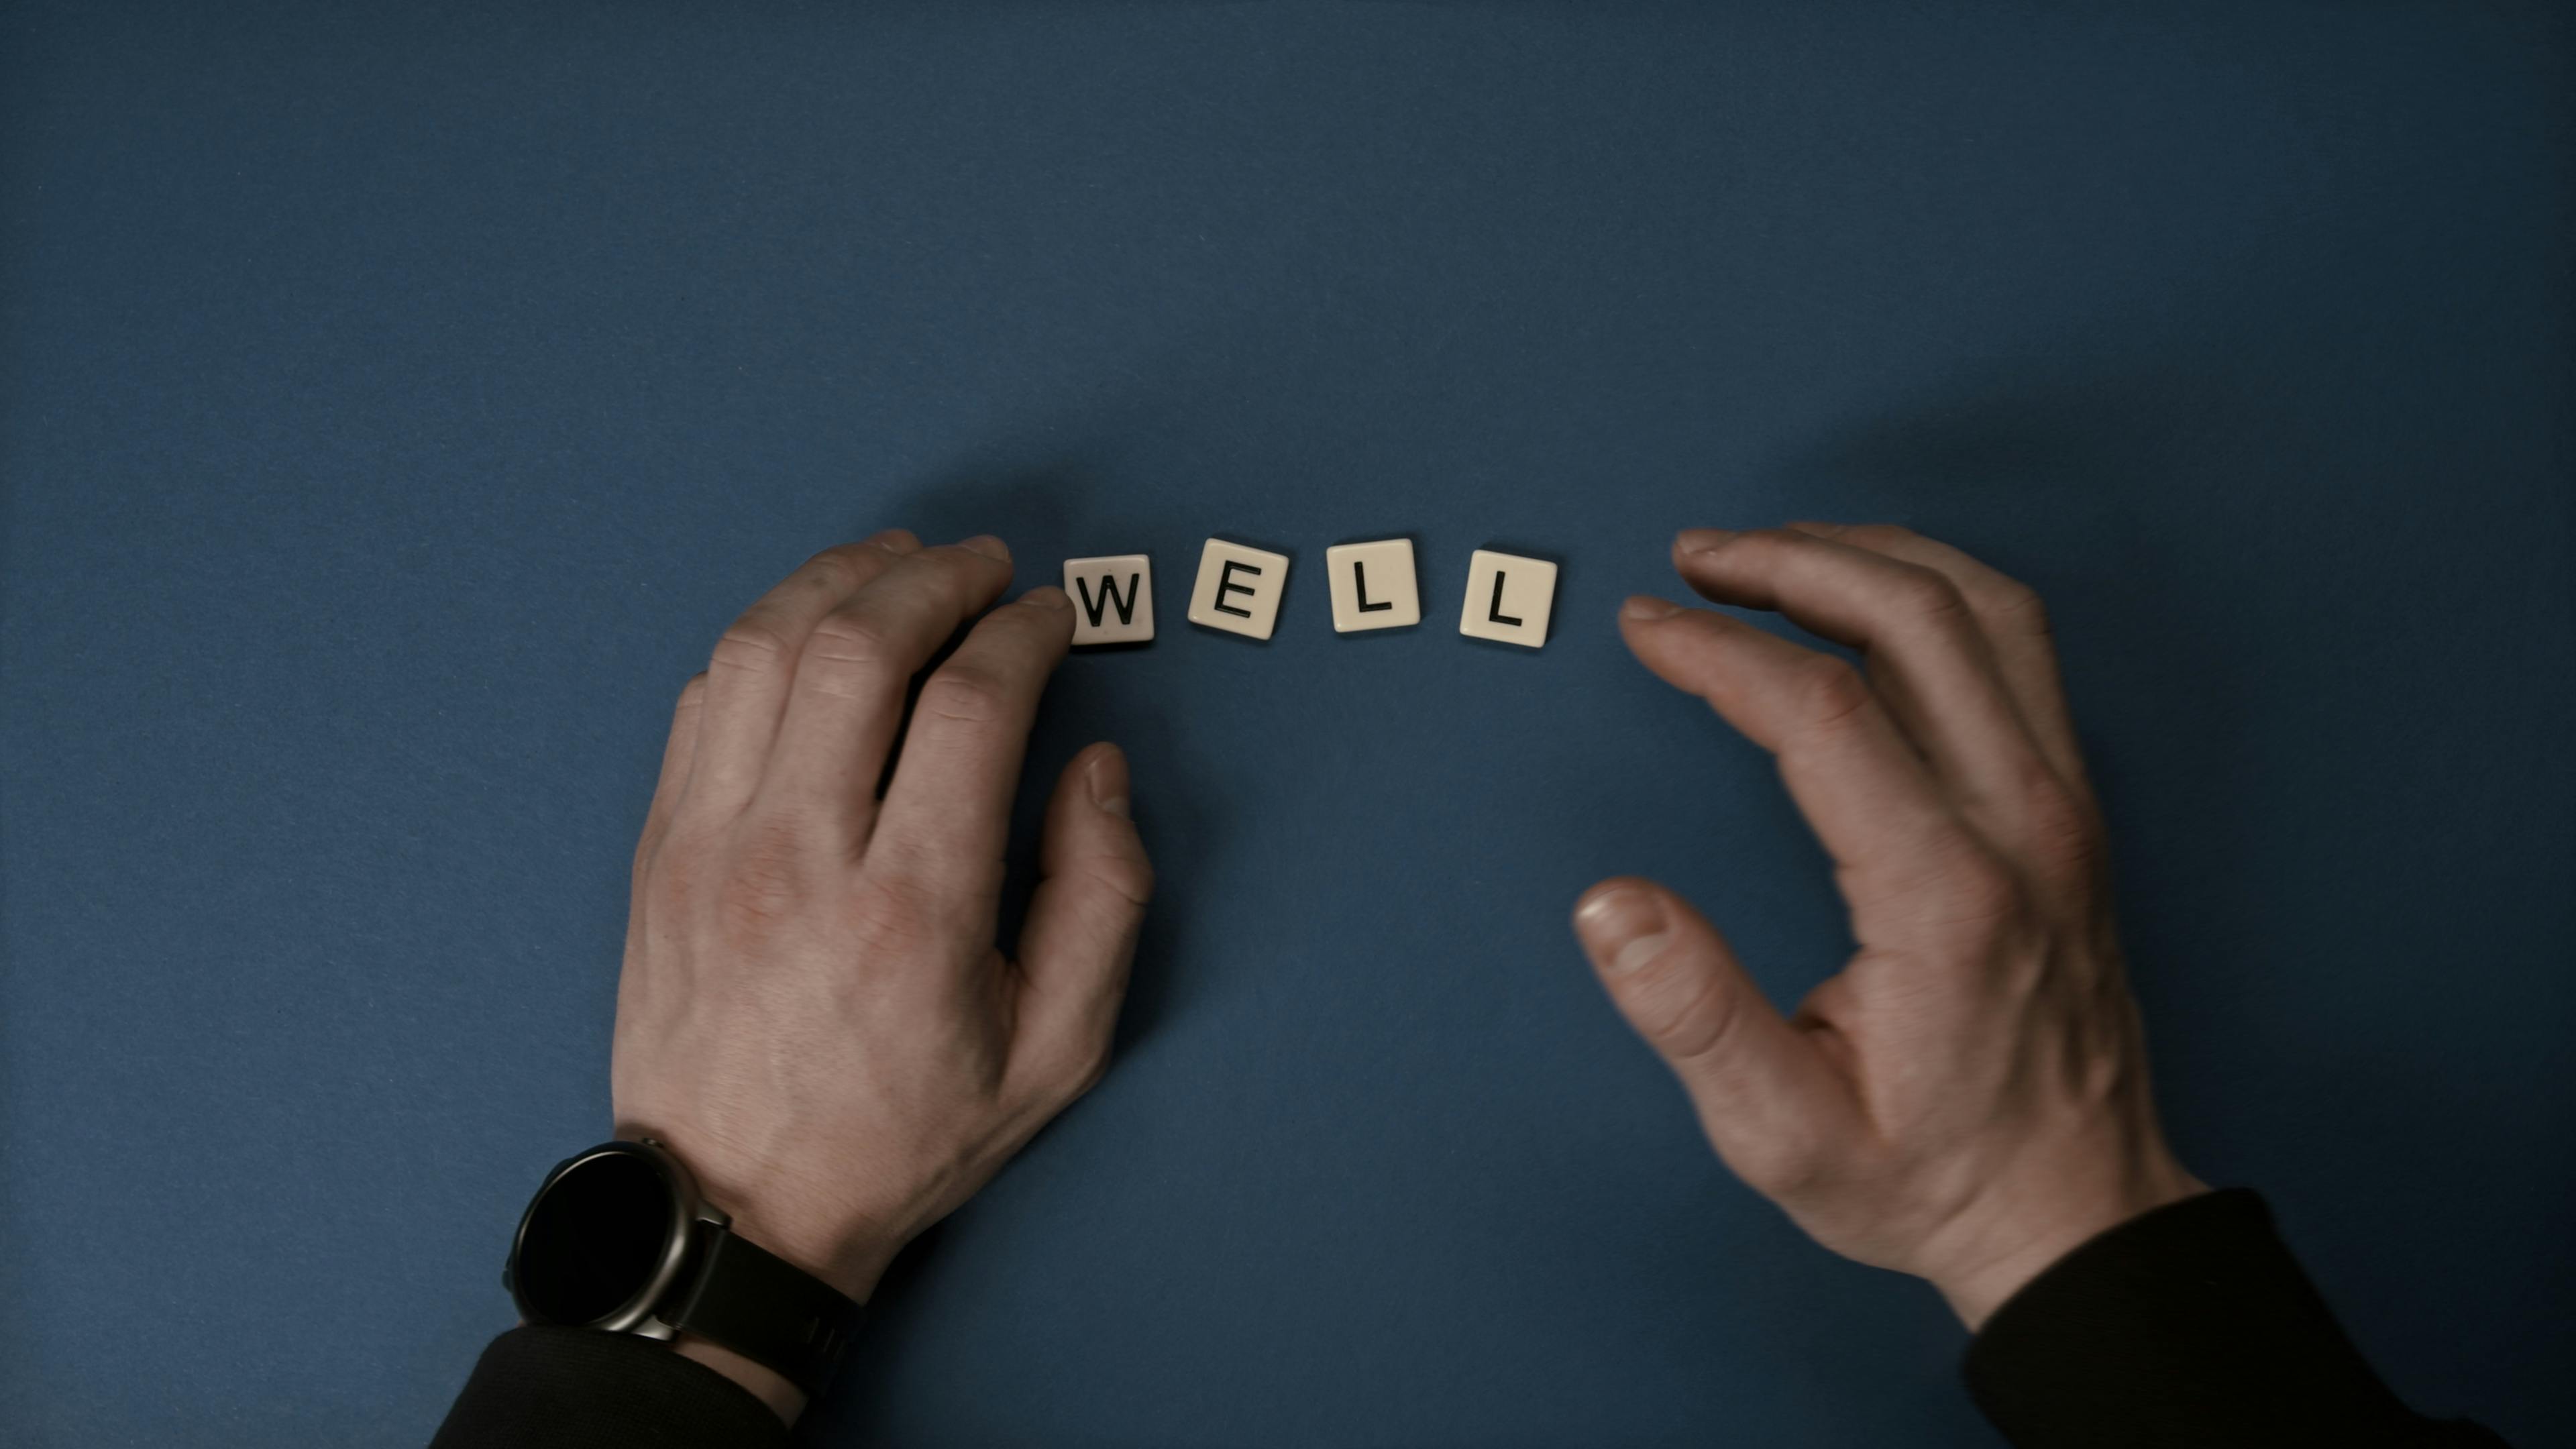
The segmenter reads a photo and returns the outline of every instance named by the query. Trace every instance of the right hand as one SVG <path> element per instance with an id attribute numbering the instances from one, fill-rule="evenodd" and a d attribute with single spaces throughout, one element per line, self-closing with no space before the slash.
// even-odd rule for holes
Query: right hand
<path id="1" fill-rule="evenodd" d="M 1962 552 L 1895 527 L 1803 524 L 1759 532 L 1685 531 L 1673 546 L 1677 571 L 1712 601 L 1778 611 L 1812 632 L 1862 650 L 1868 673 L 1722 614 L 1636 597 L 1622 610 L 1621 633 L 1636 656 L 1667 683 L 1705 698 L 1730 724 L 1773 754 L 1792 797 L 1833 858 L 1859 952 L 1787 1018 L 1763 997 L 1710 922 L 1665 888 L 1629 877 L 1595 885 L 1576 910 L 1576 929 L 1615 1003 L 1679 1076 L 1718 1155 L 1822 1244 L 1850 1258 L 1927 1278 L 1973 1330 L 2027 1280 L 2083 1241 L 2144 1211 L 2206 1190 L 2170 1154 L 2153 1111 L 2141 1026 L 2113 929 L 2102 823 L 2084 771 L 2037 596 Z"/>

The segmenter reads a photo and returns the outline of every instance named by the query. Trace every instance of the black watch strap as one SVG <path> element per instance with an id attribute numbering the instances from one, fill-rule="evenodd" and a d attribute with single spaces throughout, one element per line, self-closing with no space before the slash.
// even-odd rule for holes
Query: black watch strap
<path id="1" fill-rule="evenodd" d="M 696 1269 L 664 1311 L 655 1315 L 678 1331 L 701 1336 L 771 1368 L 813 1395 L 837 1362 L 858 1318 L 858 1305 L 832 1287 L 717 1224 L 702 1219 L 694 1224 L 692 1254 Z"/>

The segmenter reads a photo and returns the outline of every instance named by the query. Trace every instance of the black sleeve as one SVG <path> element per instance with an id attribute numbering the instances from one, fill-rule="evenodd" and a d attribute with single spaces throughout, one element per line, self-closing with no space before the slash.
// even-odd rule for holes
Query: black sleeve
<path id="1" fill-rule="evenodd" d="M 2410 1411 L 2376 1378 L 2282 1242 L 2262 1198 L 2248 1189 L 2212 1192 L 2149 1212 L 2082 1245 L 2022 1288 L 1991 1317 L 1969 1347 L 1964 1367 L 1969 1391 L 1987 1418 L 2019 1449 L 2168 1449 L 2256 1449 L 2311 1445 L 2353 1449 L 2503 1449 L 2499 1437 L 2472 1424 L 2428 1420 Z"/>
<path id="2" fill-rule="evenodd" d="M 628 1335 L 559 1327 L 522 1327 L 500 1335 L 487 1347 L 432 1443 L 434 1449 L 698 1449 L 702 1446 L 749 1449 L 785 1449 L 787 1427 L 763 1402 L 728 1377 L 655 1341 Z"/>

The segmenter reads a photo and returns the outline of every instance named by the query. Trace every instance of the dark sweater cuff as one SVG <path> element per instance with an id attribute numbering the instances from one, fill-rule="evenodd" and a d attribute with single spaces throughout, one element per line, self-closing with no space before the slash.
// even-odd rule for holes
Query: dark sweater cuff
<path id="1" fill-rule="evenodd" d="M 2371 1371 L 2281 1240 L 2261 1195 L 2230 1188 L 2168 1204 L 2089 1240 L 2014 1293 L 1968 1346 L 1965 1376 L 1977 1406 L 2019 1449 L 2142 1449 L 2333 1444 L 2343 1449 L 2497 1442 L 2471 1426 L 2436 1426 L 2405 1409 Z"/>
<path id="2" fill-rule="evenodd" d="M 564 1449 L 694 1449 L 717 1444 L 755 1449 L 784 1449 L 787 1427 L 762 1401 L 731 1379 L 659 1342 L 630 1335 L 560 1327 L 522 1327 L 502 1334 L 487 1347 L 433 1442 L 431 1449 L 512 1449 L 516 1446 L 559 1446 Z"/>
<path id="3" fill-rule="evenodd" d="M 2354 1449 L 2492 1440 L 2456 1440 L 2409 1412 L 2374 1376 L 2279 1237 L 2266 1204 L 2250 1189 L 2207 1193 L 2148 1212 L 2083 1244 L 2022 1288 L 1991 1317 L 1969 1348 L 1963 1370 L 1978 1408 L 2020 1449 L 2265 1446 L 2331 1444 Z"/>

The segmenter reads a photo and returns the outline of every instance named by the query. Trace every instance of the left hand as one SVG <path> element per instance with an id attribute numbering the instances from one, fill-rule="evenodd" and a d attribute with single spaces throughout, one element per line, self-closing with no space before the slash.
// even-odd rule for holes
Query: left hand
<path id="1" fill-rule="evenodd" d="M 1008 551 L 993 537 L 928 549 L 900 529 L 817 554 L 727 629 L 706 672 L 682 690 L 656 791 L 637 847 L 611 1081 L 619 1136 L 654 1136 L 674 1151 L 746 1238 L 864 1301 L 895 1251 L 962 1202 L 1103 1072 L 1152 873 L 1128 810 L 1128 766 L 1115 745 L 1096 745 L 1075 756 L 1054 791 L 1041 846 L 1041 876 L 1013 960 L 994 940 L 1009 816 L 1039 695 L 1072 639 L 1073 611 L 1063 591 L 1044 586 L 985 614 L 1012 578 Z M 905 729 L 906 687 L 959 626 L 983 618 L 925 683 Z"/>

